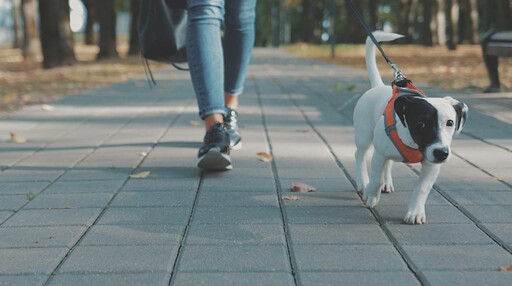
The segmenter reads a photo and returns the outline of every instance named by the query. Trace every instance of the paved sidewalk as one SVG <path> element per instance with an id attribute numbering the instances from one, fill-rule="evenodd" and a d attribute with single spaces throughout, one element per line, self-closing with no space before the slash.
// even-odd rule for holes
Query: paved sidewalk
<path id="1" fill-rule="evenodd" d="M 204 131 L 197 123 L 197 111 L 188 74 L 168 69 L 158 73 L 158 88 L 149 91 L 143 77 L 61 100 L 48 106 L 31 106 L 0 120 L 0 285 L 410 285 L 510 285 L 512 272 L 499 272 L 498 268 L 512 263 L 512 96 L 508 94 L 482 95 L 454 95 L 470 103 L 470 116 L 464 132 L 453 143 L 455 155 L 443 168 L 427 206 L 428 225 L 410 226 L 401 223 L 416 175 L 417 165 L 396 164 L 394 170 L 396 193 L 383 195 L 380 205 L 374 211 L 363 207 L 354 187 L 354 148 L 351 115 L 356 97 L 368 87 L 365 71 L 294 58 L 276 50 L 256 50 L 239 113 L 244 149 L 232 153 L 234 170 L 220 173 L 202 173 L 196 167 L 196 156 Z M 303 182 L 316 187 L 318 192 L 299 194 L 299 201 L 284 201 L 292 182 Z M 26 144 L 8 143 L 10 131 L 27 138 Z M 258 161 L 257 152 L 267 152 L 275 156 L 271 163 Z M 129 178 L 129 174 L 150 171 L 147 178 Z M 445 92 L 421 86 L 431 95 L 442 96 Z"/>

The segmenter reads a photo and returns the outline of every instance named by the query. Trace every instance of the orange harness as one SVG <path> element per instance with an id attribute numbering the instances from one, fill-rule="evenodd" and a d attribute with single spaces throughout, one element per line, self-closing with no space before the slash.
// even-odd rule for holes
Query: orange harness
<path id="1" fill-rule="evenodd" d="M 388 102 L 383 114 L 384 115 L 385 129 L 386 133 L 404 159 L 403 162 L 406 163 L 417 163 L 422 161 L 424 157 L 420 150 L 412 148 L 404 144 L 398 135 L 396 124 L 395 116 L 394 103 L 399 94 L 405 92 L 415 93 L 419 93 L 419 95 L 424 96 L 424 92 L 418 89 L 413 85 L 411 81 L 407 80 L 405 87 L 405 89 L 399 88 L 394 80 L 393 85 L 392 83 L 393 93 L 392 98 Z"/>

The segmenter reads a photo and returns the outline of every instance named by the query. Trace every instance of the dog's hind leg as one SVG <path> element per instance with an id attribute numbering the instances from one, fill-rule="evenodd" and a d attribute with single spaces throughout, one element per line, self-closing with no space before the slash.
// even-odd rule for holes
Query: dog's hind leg
<path id="1" fill-rule="evenodd" d="M 363 192 L 364 188 L 368 185 L 369 180 L 367 166 L 367 157 L 369 148 L 371 144 L 363 144 L 360 140 L 358 145 L 356 142 L 357 149 L 355 154 L 356 166 L 356 183 L 358 192 Z M 371 143 L 371 139 L 367 141 Z M 357 143 L 357 138 L 356 141 Z"/>
<path id="2" fill-rule="evenodd" d="M 371 208 L 375 207 L 378 203 L 380 199 L 380 194 L 382 189 L 384 185 L 384 168 L 386 163 L 386 159 L 383 156 L 376 152 L 375 151 L 372 158 L 371 167 L 370 180 L 368 185 L 364 188 L 363 199 L 366 206 Z"/>
<path id="3" fill-rule="evenodd" d="M 384 181 L 385 181 L 383 189 L 382 187 L 382 192 L 386 193 L 390 193 L 394 191 L 393 181 L 392 177 L 392 173 L 393 161 L 391 160 L 387 160 L 385 164 L 384 171 Z"/>

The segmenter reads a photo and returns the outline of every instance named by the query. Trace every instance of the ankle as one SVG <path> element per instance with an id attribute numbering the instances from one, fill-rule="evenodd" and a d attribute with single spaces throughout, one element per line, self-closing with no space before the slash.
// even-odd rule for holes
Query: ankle
<path id="1" fill-rule="evenodd" d="M 238 99 L 238 95 L 235 95 L 226 93 L 225 96 L 225 105 L 230 108 L 232 109 L 236 109 L 237 108 L 239 104 Z"/>
<path id="2" fill-rule="evenodd" d="M 211 114 L 204 118 L 204 121 L 205 129 L 208 130 L 213 126 L 218 123 L 224 123 L 224 118 L 223 114 Z"/>

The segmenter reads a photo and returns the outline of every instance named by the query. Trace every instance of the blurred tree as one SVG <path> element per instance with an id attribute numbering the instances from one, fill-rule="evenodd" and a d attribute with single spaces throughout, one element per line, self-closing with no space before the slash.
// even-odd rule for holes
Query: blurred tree
<path id="1" fill-rule="evenodd" d="M 37 29 L 36 21 L 37 9 L 37 4 L 35 0 L 22 0 L 22 6 L 23 32 L 23 38 L 22 53 L 25 61 L 32 61 L 37 60 L 40 54 L 40 44 L 39 37 Z"/>
<path id="2" fill-rule="evenodd" d="M 99 40 L 99 52 L 97 55 L 97 59 L 115 58 L 118 57 L 117 47 L 116 30 L 116 8 L 114 0 L 103 0 L 94 2 L 95 14 L 100 27 Z"/>
<path id="3" fill-rule="evenodd" d="M 87 11 L 86 25 L 84 35 L 84 43 L 87 45 L 94 45 L 95 43 L 94 25 L 95 21 L 94 12 L 95 12 L 94 5 L 94 0 L 82 0 L 83 3 Z"/>
<path id="4" fill-rule="evenodd" d="M 20 30 L 21 25 L 20 21 L 21 11 L 21 0 L 12 0 L 12 8 L 13 30 L 13 48 L 20 48 L 22 45 L 22 33 Z"/>
<path id="5" fill-rule="evenodd" d="M 69 19 L 70 10 L 68 0 L 40 0 L 39 4 L 40 28 L 40 35 L 43 58 L 43 68 L 51 68 L 59 66 L 74 64 L 76 60 L 73 48 L 73 35 L 69 24 L 70 18 Z"/>
<path id="6" fill-rule="evenodd" d="M 138 54 L 140 49 L 138 33 L 138 24 L 139 14 L 140 0 L 131 0 L 130 3 L 131 19 L 130 36 L 129 49 L 128 54 L 131 55 L 136 55 Z"/>

